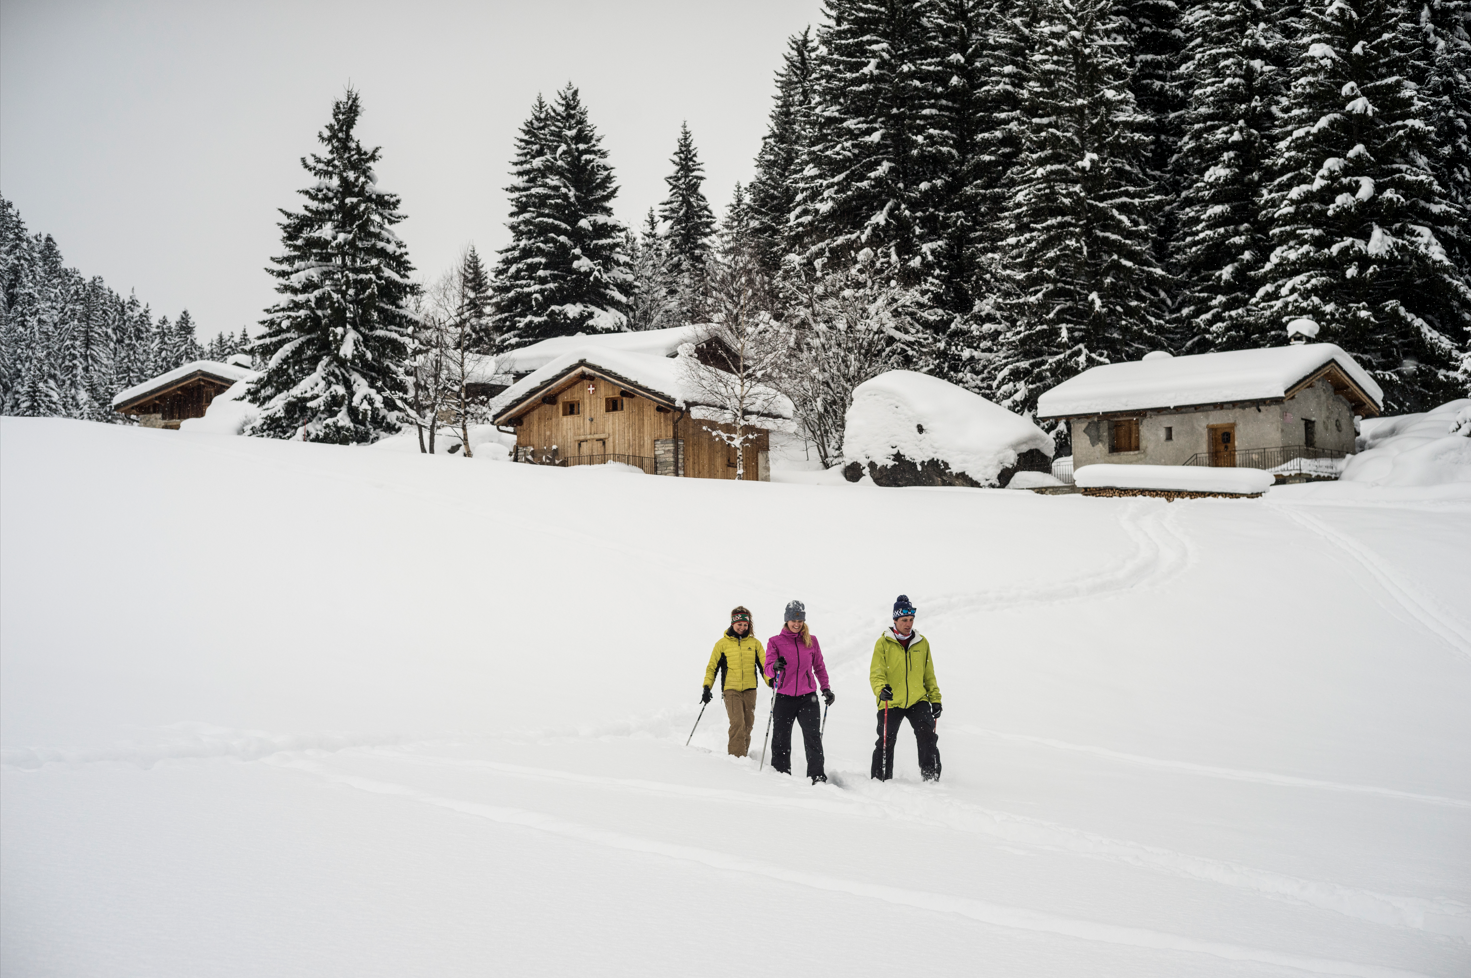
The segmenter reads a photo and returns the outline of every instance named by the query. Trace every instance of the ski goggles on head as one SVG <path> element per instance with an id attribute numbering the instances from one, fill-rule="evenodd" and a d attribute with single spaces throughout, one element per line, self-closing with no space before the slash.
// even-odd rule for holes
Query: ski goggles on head
<path id="1" fill-rule="evenodd" d="M 916 609 L 912 608 L 902 608 L 895 611 L 893 617 L 896 620 L 902 617 L 914 617 L 917 613 Z"/>

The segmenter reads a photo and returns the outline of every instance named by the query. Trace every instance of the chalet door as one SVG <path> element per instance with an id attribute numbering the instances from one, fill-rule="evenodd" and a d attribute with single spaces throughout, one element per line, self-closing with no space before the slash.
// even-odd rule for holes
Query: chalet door
<path id="1" fill-rule="evenodd" d="M 1235 438 L 1235 424 L 1208 425 L 1208 436 L 1210 459 L 1210 465 L 1217 467 L 1235 467 L 1235 454 L 1238 449 Z"/>
<path id="2" fill-rule="evenodd" d="M 588 439 L 578 441 L 578 455 L 581 456 L 607 454 L 606 439 Z"/>

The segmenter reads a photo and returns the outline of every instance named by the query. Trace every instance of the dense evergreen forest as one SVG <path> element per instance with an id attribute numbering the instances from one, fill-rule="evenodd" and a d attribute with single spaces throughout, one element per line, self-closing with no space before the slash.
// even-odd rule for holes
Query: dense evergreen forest
<path id="1" fill-rule="evenodd" d="M 259 435 L 367 441 L 414 419 L 422 351 L 448 328 L 475 353 L 511 349 L 554 335 L 657 327 L 724 316 L 715 283 L 735 281 L 762 294 L 750 303 L 790 352 L 769 380 L 792 390 L 806 421 L 832 415 L 843 390 L 896 365 L 935 374 L 1026 413 L 1046 389 L 1092 366 L 1163 350 L 1184 354 L 1288 344 L 1296 333 L 1343 346 L 1385 387 L 1387 414 L 1422 411 L 1471 389 L 1471 5 L 1457 0 L 827 0 L 820 24 L 787 40 L 753 174 L 717 217 L 704 192 L 696 135 L 686 126 L 672 136 L 668 197 L 631 230 L 613 216 L 619 186 L 582 93 L 572 85 L 532 105 L 511 160 L 509 243 L 486 270 L 471 251 L 450 288 L 411 283 L 407 251 L 389 229 L 404 218 L 397 196 L 377 191 L 371 151 L 351 135 L 362 105 L 355 91 L 337 102 L 301 213 L 283 211 L 282 303 L 270 310 L 254 352 L 317 350 L 274 365 L 255 397 L 266 410 Z M 183 321 L 153 323 L 146 309 L 65 268 L 50 238 L 28 237 L 10 205 L 4 205 L 5 412 L 103 417 L 108 394 L 186 356 Z M 304 296 L 303 281 L 328 268 L 351 270 Z M 320 227 L 358 227 L 323 252 Z M 433 294 L 462 296 L 457 305 L 434 309 Z"/>
<path id="2" fill-rule="evenodd" d="M 182 364 L 203 358 L 220 360 L 242 351 L 250 340 L 244 328 L 237 337 L 221 333 L 202 348 L 190 313 L 184 309 L 172 323 L 165 314 L 155 320 L 149 307 L 130 294 L 125 300 L 98 277 L 88 278 L 65 264 L 59 247 L 51 235 L 29 234 L 15 206 L 0 198 L 0 414 L 23 416 L 57 416 L 108 422 L 128 421 L 110 409 L 116 393 Z"/>

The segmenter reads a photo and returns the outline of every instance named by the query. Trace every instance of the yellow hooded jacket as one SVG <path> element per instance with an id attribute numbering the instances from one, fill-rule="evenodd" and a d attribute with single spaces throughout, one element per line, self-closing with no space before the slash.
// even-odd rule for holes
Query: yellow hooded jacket
<path id="1" fill-rule="evenodd" d="M 751 635 L 737 637 L 730 629 L 715 643 L 705 676 L 704 685 L 713 688 L 717 671 L 724 673 L 723 690 L 741 691 L 758 688 L 758 679 L 764 672 L 764 649 L 760 640 Z"/>
<path id="2" fill-rule="evenodd" d="M 936 679 L 927 639 L 915 631 L 907 651 L 887 628 L 875 644 L 870 671 L 870 680 L 879 708 L 883 708 L 883 702 L 877 698 L 885 684 L 891 687 L 893 695 L 890 705 L 895 708 L 907 708 L 922 700 L 941 703 L 941 695 Z"/>

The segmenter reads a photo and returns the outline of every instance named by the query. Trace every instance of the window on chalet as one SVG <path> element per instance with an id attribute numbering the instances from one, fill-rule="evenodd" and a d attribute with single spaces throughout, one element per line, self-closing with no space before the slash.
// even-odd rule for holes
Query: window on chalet
<path id="1" fill-rule="evenodd" d="M 624 399 L 621 397 L 607 397 L 605 400 L 605 412 L 609 413 L 620 412 L 624 410 Z"/>
<path id="2" fill-rule="evenodd" d="M 579 401 L 561 401 L 562 411 L 562 416 L 566 417 L 579 415 L 581 405 Z"/>
<path id="3" fill-rule="evenodd" d="M 1164 426 L 1164 440 L 1168 442 L 1173 440 L 1173 430 L 1172 426 Z"/>
<path id="4" fill-rule="evenodd" d="M 1118 419 L 1111 422 L 1111 432 L 1110 453 L 1134 452 L 1139 451 L 1139 419 Z"/>
<path id="5" fill-rule="evenodd" d="M 1303 423 L 1304 427 L 1304 444 L 1308 447 L 1315 447 L 1315 443 L 1316 439 L 1315 434 L 1315 421 L 1308 419 L 1304 419 Z"/>

